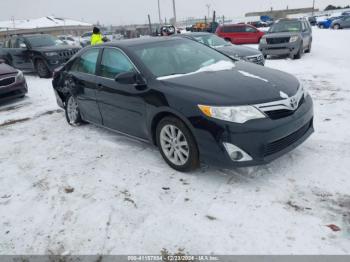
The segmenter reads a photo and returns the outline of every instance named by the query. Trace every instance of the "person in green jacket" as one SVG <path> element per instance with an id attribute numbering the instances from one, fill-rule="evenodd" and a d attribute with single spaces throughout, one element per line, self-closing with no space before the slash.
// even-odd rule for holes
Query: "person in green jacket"
<path id="1" fill-rule="evenodd" d="M 92 46 L 96 45 L 101 44 L 104 42 L 103 39 L 103 37 L 101 33 L 99 28 L 95 27 L 93 29 L 93 33 L 91 37 L 91 44 Z"/>

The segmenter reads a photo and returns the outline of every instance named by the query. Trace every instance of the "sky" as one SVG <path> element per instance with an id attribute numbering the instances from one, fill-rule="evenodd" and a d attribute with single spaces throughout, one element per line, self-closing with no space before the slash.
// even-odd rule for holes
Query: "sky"
<path id="1" fill-rule="evenodd" d="M 52 15 L 59 17 L 69 18 L 97 24 L 97 21 L 105 25 L 115 25 L 124 24 L 143 23 L 147 23 L 147 15 L 150 14 L 152 22 L 159 22 L 158 15 L 157 0 L 0 0 L 0 20 L 21 19 L 26 19 L 35 18 Z M 255 11 L 263 11 L 271 8 L 278 9 L 290 8 L 311 7 L 313 0 L 209 0 L 176 0 L 176 5 L 178 21 L 190 17 L 203 17 L 208 14 L 208 10 L 207 5 L 210 5 L 210 12 L 216 10 L 218 15 L 228 17 L 242 17 L 245 13 Z M 345 6 L 350 4 L 350 0 L 315 0 L 317 8 L 323 9 L 329 4 Z M 160 0 L 162 19 L 172 17 L 172 0 Z"/>

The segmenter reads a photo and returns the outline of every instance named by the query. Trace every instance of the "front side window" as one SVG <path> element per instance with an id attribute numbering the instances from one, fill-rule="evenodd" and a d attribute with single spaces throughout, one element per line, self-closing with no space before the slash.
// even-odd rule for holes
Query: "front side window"
<path id="1" fill-rule="evenodd" d="M 245 27 L 247 33 L 253 33 L 257 32 L 257 30 L 251 27 L 247 26 L 246 25 L 246 29 Z"/>
<path id="2" fill-rule="evenodd" d="M 130 61 L 120 50 L 111 48 L 106 48 L 103 52 L 100 69 L 100 76 L 113 79 L 119 74 L 121 73 L 130 72 L 134 71 L 134 67 L 132 63 Z"/>
<path id="3" fill-rule="evenodd" d="M 99 54 L 99 49 L 95 48 L 90 50 L 89 50 L 82 54 L 80 58 L 78 58 L 72 66 L 71 71 L 76 72 L 80 72 L 90 74 L 95 74 L 96 70 L 96 66 Z"/>

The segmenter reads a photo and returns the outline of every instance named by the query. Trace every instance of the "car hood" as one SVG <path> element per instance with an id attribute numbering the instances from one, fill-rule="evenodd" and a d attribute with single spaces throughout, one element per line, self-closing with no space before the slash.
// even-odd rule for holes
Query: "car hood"
<path id="1" fill-rule="evenodd" d="M 69 45 L 61 45 L 59 46 L 41 47 L 33 48 L 33 50 L 41 52 L 48 52 L 59 51 L 72 50 L 79 49 L 75 46 Z"/>
<path id="2" fill-rule="evenodd" d="M 0 76 L 3 75 L 11 74 L 16 73 L 19 71 L 10 66 L 6 64 L 0 64 Z"/>
<path id="3" fill-rule="evenodd" d="M 262 37 L 265 38 L 275 38 L 297 36 L 301 33 L 298 32 L 283 32 L 279 33 L 267 33 Z"/>
<path id="4" fill-rule="evenodd" d="M 191 74 L 160 80 L 164 84 L 172 88 L 174 94 L 181 93 L 184 98 L 194 101 L 199 104 L 216 105 L 242 105 L 257 104 L 275 101 L 285 99 L 285 94 L 290 97 L 295 95 L 298 89 L 300 84 L 297 78 L 289 74 L 276 70 L 263 67 L 250 63 L 241 61 L 236 63 L 234 68 L 230 70 L 214 71 L 203 72 Z"/>
<path id="5" fill-rule="evenodd" d="M 243 46 L 231 45 L 227 45 L 229 46 L 224 46 L 216 47 L 214 48 L 221 52 L 229 56 L 247 57 L 248 56 L 260 55 L 261 53 L 261 52 L 253 48 Z"/>

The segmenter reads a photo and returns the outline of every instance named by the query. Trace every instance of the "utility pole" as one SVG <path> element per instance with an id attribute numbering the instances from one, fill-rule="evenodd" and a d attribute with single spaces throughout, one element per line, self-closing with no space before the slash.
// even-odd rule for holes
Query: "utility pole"
<path id="1" fill-rule="evenodd" d="M 160 0 L 158 0 L 158 8 L 159 20 L 159 24 L 162 25 L 161 13 L 160 4 Z"/>
<path id="2" fill-rule="evenodd" d="M 312 16 L 314 16 L 315 4 L 315 0 L 313 0 L 313 5 Z"/>
<path id="3" fill-rule="evenodd" d="M 206 6 L 208 10 L 208 18 L 210 18 L 210 9 L 211 5 L 210 4 L 206 4 Z"/>
<path id="4" fill-rule="evenodd" d="M 152 28 L 151 19 L 149 13 L 148 15 L 148 19 L 149 25 L 150 35 L 153 35 Z"/>
<path id="5" fill-rule="evenodd" d="M 176 7 L 175 0 L 173 0 L 173 7 L 174 21 L 174 25 L 175 27 L 177 22 Z"/>

